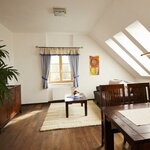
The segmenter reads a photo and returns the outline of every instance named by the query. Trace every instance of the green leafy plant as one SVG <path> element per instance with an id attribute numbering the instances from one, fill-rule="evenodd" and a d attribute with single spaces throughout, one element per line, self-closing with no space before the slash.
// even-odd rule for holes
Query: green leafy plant
<path id="1" fill-rule="evenodd" d="M 0 45 L 0 104 L 3 104 L 5 97 L 6 99 L 9 95 L 9 87 L 7 85 L 7 81 L 9 80 L 16 79 L 17 81 L 17 76 L 19 75 L 19 71 L 18 73 L 17 69 L 14 69 L 13 66 L 8 66 L 4 61 L 4 59 L 9 58 L 9 54 L 8 51 L 4 50 L 4 49 L 6 45 Z"/>

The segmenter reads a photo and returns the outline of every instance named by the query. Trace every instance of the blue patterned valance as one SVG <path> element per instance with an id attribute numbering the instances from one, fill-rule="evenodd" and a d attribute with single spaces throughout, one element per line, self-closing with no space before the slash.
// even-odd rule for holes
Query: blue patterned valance
<path id="1" fill-rule="evenodd" d="M 81 48 L 77 47 L 56 47 L 52 48 L 46 47 L 42 47 L 44 48 L 40 48 L 40 55 L 79 55 L 79 49 Z"/>

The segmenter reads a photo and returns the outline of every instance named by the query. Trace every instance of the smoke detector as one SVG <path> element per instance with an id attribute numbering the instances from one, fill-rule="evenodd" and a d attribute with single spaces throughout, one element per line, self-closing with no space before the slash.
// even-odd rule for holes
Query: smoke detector
<path id="1" fill-rule="evenodd" d="M 53 8 L 54 17 L 55 16 L 65 16 L 66 13 L 66 9 L 64 8 Z"/>

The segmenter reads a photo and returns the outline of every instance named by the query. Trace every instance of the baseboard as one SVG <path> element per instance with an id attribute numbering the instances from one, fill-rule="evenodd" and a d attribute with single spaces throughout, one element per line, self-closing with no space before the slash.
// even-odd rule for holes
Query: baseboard
<path id="1" fill-rule="evenodd" d="M 45 102 L 34 103 L 22 104 L 20 105 L 23 106 L 31 105 L 35 105 L 38 104 L 36 105 L 40 104 L 44 104 L 53 103 L 57 103 L 64 102 L 64 100 L 55 100 L 51 101 Z M 93 100 L 95 99 L 87 99 L 88 101 Z"/>
<path id="2" fill-rule="evenodd" d="M 49 103 L 55 103 L 64 102 L 64 100 L 52 100 L 54 101 L 49 101 Z"/>
<path id="3" fill-rule="evenodd" d="M 44 104 L 48 104 L 50 102 L 41 102 L 37 103 L 33 103 L 21 104 L 21 106 L 33 105 Z"/>

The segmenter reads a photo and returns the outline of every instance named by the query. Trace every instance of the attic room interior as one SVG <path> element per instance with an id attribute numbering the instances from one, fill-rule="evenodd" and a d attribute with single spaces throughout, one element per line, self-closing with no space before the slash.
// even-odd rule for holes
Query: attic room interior
<path id="1" fill-rule="evenodd" d="M 150 92 L 150 21 L 149 9 L 150 1 L 146 0 L 59 0 L 15 0 L 11 1 L 7 0 L 0 0 L 0 150 L 7 150 L 11 148 L 13 150 L 71 150 L 119 150 L 123 149 L 140 150 L 145 150 L 150 148 L 150 122 L 148 115 L 150 108 L 149 104 Z M 19 74 L 3 74 L 3 70 L 7 67 L 10 69 L 15 69 Z M 11 92 L 5 94 L 2 87 Z M 8 76 L 4 82 L 4 75 Z M 58 125 L 55 128 L 54 124 Z"/>

